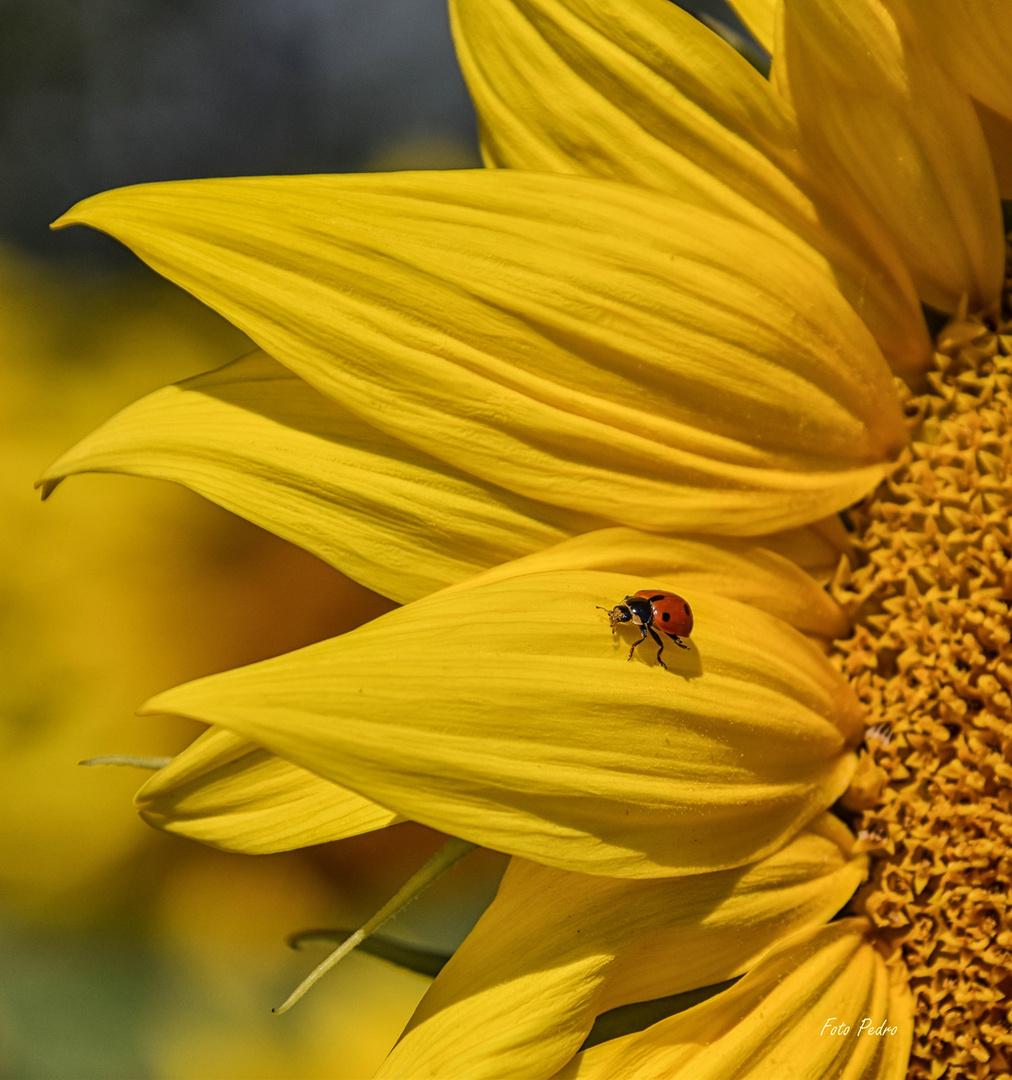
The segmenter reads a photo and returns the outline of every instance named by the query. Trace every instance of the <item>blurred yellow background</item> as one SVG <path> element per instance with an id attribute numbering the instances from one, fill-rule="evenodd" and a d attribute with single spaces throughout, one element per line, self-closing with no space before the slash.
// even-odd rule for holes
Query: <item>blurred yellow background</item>
<path id="1" fill-rule="evenodd" d="M 474 118 L 453 54 L 445 0 L 199 0 L 6 0 L 0 7 L 0 399 L 0 657 L 0 1076 L 8 1080 L 355 1080 L 369 1076 L 396 1038 L 428 981 L 366 955 L 352 955 L 284 1017 L 269 1013 L 325 954 L 323 945 L 292 952 L 285 936 L 310 927 L 354 927 L 370 916 L 443 841 L 412 824 L 288 855 L 243 858 L 155 832 L 138 820 L 130 800 L 146 774 L 133 768 L 81 768 L 79 760 L 105 754 L 171 755 L 192 740 L 198 726 L 173 718 L 136 718 L 133 710 L 149 696 L 179 682 L 272 655 L 351 628 L 389 606 L 311 557 L 172 485 L 114 476 L 75 476 L 43 505 L 31 487 L 42 468 L 120 408 L 159 386 L 229 362 L 249 346 L 236 330 L 138 266 L 107 237 L 81 228 L 50 234 L 46 224 L 82 197 L 122 184 L 200 176 L 478 166 Z M 449 952 L 490 899 L 504 859 L 479 851 L 456 866 L 385 930 L 402 941 Z M 44 265 L 2 246 L 7 242 L 50 260 Z"/>
<path id="2" fill-rule="evenodd" d="M 195 176 L 477 166 L 473 113 L 453 57 L 445 0 L 371 0 L 366 4 L 320 4 L 313 0 L 202 0 L 198 5 L 146 0 L 12 0 L 0 6 L 0 441 L 0 656 L 0 1075 L 7 1080 L 220 1080 L 369 1077 L 400 1031 L 428 980 L 366 955 L 353 955 L 284 1017 L 270 1013 L 325 954 L 325 945 L 288 950 L 285 937 L 306 928 L 355 926 L 371 916 L 441 843 L 442 837 L 411 825 L 301 852 L 258 858 L 223 854 L 149 829 L 135 816 L 131 796 L 147 775 L 136 768 L 81 768 L 79 760 L 105 754 L 171 755 L 192 740 L 198 725 L 172 718 L 137 718 L 133 711 L 146 697 L 179 682 L 275 654 L 351 628 L 390 606 L 304 553 L 172 485 L 108 475 L 74 477 L 42 504 L 32 483 L 44 467 L 115 411 L 155 388 L 230 361 L 250 347 L 237 331 L 141 267 L 106 236 L 79 228 L 51 234 L 46 225 L 79 198 L 118 185 Z M 445 951 L 452 949 L 490 897 L 502 859 L 479 852 L 456 867 L 388 928 L 391 937 Z"/>
<path id="3" fill-rule="evenodd" d="M 284 946 L 287 934 L 314 926 L 357 926 L 439 846 L 440 836 L 410 825 L 301 852 L 259 858 L 226 854 L 153 831 L 136 818 L 130 799 L 146 774 L 131 768 L 81 768 L 79 760 L 101 754 L 171 755 L 192 739 L 198 725 L 172 718 L 137 718 L 132 711 L 148 696 L 175 683 L 264 657 L 349 629 L 391 606 L 306 554 L 173 485 L 107 475 L 72 478 L 43 505 L 32 483 L 44 465 L 122 406 L 158 386 L 225 363 L 249 347 L 238 332 L 170 286 L 149 276 L 78 282 L 8 252 L 0 256 L 0 405 L 4 467 L 0 474 L 0 596 L 4 677 L 0 684 L 0 1040 L 3 1076 L 20 1080 L 223 1080 L 369 1077 L 398 1034 L 429 980 L 366 955 L 353 955 L 286 1016 L 269 1013 L 323 955 L 322 945 L 295 952 Z M 501 860 L 481 852 L 454 870 L 390 927 L 403 940 L 449 951 L 489 898 Z"/>

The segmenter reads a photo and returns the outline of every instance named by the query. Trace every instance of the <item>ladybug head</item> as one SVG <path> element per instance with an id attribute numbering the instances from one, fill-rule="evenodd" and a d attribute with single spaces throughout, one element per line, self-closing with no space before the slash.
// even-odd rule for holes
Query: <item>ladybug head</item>
<path id="1" fill-rule="evenodd" d="M 628 622 L 632 620 L 632 613 L 626 604 L 620 604 L 610 610 L 599 606 L 599 610 L 605 610 L 608 616 L 610 625 L 612 629 L 616 628 L 619 624 Z"/>

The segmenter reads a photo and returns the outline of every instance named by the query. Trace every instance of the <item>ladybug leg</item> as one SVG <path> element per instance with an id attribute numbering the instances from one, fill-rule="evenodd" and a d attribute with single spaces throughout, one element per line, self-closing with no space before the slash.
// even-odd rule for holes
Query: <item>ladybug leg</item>
<path id="1" fill-rule="evenodd" d="M 661 657 L 664 645 L 663 641 L 652 626 L 650 626 L 645 628 L 658 646 L 657 661 L 665 670 L 668 670 L 667 666 L 664 662 Z"/>
<path id="2" fill-rule="evenodd" d="M 678 636 L 674 635 L 670 635 L 675 644 L 682 648 L 686 650 L 691 651 L 690 646 L 686 645 Z"/>
<path id="3" fill-rule="evenodd" d="M 640 623 L 639 628 L 641 631 L 641 637 L 631 646 L 627 660 L 631 661 L 633 657 L 634 652 L 638 645 L 642 643 L 647 637 L 647 627 Z"/>

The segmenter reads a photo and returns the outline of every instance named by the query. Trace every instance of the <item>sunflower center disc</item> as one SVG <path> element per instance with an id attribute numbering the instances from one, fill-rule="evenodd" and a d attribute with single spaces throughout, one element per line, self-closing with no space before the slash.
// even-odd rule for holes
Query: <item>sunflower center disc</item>
<path id="1" fill-rule="evenodd" d="M 912 440 L 892 473 L 852 514 L 856 552 L 832 584 L 833 595 L 856 621 L 855 635 L 836 644 L 835 663 L 846 674 L 869 711 L 869 729 L 855 780 L 843 803 L 855 814 L 853 828 L 872 859 L 871 878 L 855 898 L 854 908 L 874 921 L 892 958 L 906 965 L 917 1008 L 910 1078 L 994 1076 L 1012 1069 L 1012 1041 L 1007 1006 L 1012 993 L 1012 925 L 1007 888 L 1012 878 L 1012 650 L 1009 613 L 1012 602 L 1012 317 L 1007 280 L 1001 317 L 958 317 L 941 332 L 926 394 L 906 396 Z"/>

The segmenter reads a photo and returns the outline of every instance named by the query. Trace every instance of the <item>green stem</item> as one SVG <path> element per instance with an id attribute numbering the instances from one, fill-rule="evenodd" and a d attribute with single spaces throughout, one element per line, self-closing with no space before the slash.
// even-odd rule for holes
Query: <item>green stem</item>
<path id="1" fill-rule="evenodd" d="M 104 755 L 80 761 L 78 764 L 82 766 L 105 766 L 109 765 L 134 767 L 152 770 L 158 770 L 164 768 L 171 762 L 172 758 L 168 757 L 152 757 L 128 755 Z"/>
<path id="2" fill-rule="evenodd" d="M 414 874 L 380 910 L 330 954 L 308 975 L 282 1004 L 272 1010 L 276 1014 L 285 1013 L 327 972 L 384 923 L 404 908 L 425 889 L 478 845 L 454 837 L 446 843 L 420 870 Z"/>

